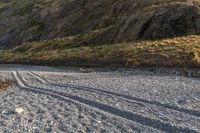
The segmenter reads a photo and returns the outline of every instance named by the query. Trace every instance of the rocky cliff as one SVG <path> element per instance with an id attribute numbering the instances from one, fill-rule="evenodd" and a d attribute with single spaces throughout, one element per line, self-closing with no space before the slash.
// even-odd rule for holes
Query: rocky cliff
<path id="1" fill-rule="evenodd" d="M 200 35 L 200 10 L 198 2 L 192 2 L 189 0 L 30 0 L 1 0 L 0 5 L 0 45 L 4 47 L 12 47 L 20 44 L 26 42 L 41 40 L 45 40 L 67 36 L 73 36 L 83 34 L 88 34 L 92 35 L 83 43 L 86 45 L 111 44 L 113 43 L 134 41 L 144 39 L 152 39 L 165 38 L 177 36 L 181 36 L 191 34 Z"/>

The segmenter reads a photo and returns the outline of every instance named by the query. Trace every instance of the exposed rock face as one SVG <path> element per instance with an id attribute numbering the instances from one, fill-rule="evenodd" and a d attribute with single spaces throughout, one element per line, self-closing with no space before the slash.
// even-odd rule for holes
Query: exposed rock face
<path id="1" fill-rule="evenodd" d="M 99 0 L 97 1 L 85 0 L 22 0 L 4 0 L 0 2 L 0 45 L 10 47 L 21 44 L 23 42 L 49 39 L 66 36 L 71 36 L 79 34 L 88 33 L 92 31 L 98 32 L 98 34 L 86 42 L 89 44 L 97 44 L 110 43 L 134 41 L 140 39 L 153 39 L 185 35 L 190 34 L 200 34 L 200 10 L 197 4 L 190 4 L 185 0 L 153 0 L 149 1 L 145 0 Z"/>
<path id="2" fill-rule="evenodd" d="M 152 39 L 168 37 L 179 36 L 187 34 L 200 34 L 200 16 L 199 11 L 191 6 L 190 8 L 188 5 L 178 5 L 176 4 L 172 6 L 167 6 L 164 8 L 158 10 L 150 20 L 146 22 L 141 31 L 140 30 L 139 38 Z"/>

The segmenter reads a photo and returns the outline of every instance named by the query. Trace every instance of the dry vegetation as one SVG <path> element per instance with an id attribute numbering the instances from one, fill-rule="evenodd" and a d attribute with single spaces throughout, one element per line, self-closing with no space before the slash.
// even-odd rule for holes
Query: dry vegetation
<path id="1" fill-rule="evenodd" d="M 165 39 L 153 41 L 145 41 L 129 43 L 112 44 L 108 44 L 96 46 L 84 45 L 86 46 L 77 46 L 81 41 L 75 37 L 69 38 L 63 38 L 46 41 L 27 43 L 17 47 L 13 50 L 6 50 L 2 51 L 0 56 L 0 60 L 5 63 L 24 63 L 33 64 L 64 65 L 68 64 L 73 65 L 80 65 L 84 64 L 95 65 L 118 65 L 136 67 L 141 67 L 145 66 L 152 67 L 191 67 L 200 68 L 200 36 L 194 36 L 190 36 L 173 38 L 174 39 Z"/>
<path id="2" fill-rule="evenodd" d="M 12 83 L 10 80 L 6 80 L 4 81 L 0 80 L 0 91 L 3 91 L 7 89 Z"/>
<path id="3" fill-rule="evenodd" d="M 200 68 L 200 9 L 200 0 L 152 0 L 147 2 L 146 0 L 101 0 L 95 1 L 81 0 L 35 0 L 31 1 L 17 0 L 3 0 L 0 4 L 0 16 L 1 20 L 0 35 L 0 46 L 5 49 L 0 49 L 0 63 L 17 63 L 59 65 L 119 65 L 133 67 L 153 66 L 154 67 L 193 67 Z"/>

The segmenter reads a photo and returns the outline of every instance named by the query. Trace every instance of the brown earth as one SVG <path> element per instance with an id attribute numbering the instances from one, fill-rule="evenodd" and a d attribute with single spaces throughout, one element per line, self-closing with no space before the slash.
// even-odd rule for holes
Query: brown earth
<path id="1" fill-rule="evenodd" d="M 4 81 L 0 80 L 0 91 L 4 91 L 13 83 L 11 81 L 7 80 Z"/>

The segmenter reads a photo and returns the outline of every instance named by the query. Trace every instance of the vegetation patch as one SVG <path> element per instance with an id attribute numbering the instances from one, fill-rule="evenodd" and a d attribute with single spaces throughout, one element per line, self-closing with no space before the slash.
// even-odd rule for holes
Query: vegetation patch
<path id="1" fill-rule="evenodd" d="M 25 26 L 25 30 L 29 32 L 34 33 L 40 32 L 44 30 L 46 25 L 43 23 L 38 21 L 32 20 L 28 22 L 27 23 Z"/>
<path id="2" fill-rule="evenodd" d="M 3 2 L 0 2 L 0 9 L 4 9 L 12 6 L 12 5 L 16 2 L 12 1 L 7 3 Z"/>
<path id="3" fill-rule="evenodd" d="M 0 82 L 0 91 L 5 91 L 11 84 L 12 86 L 12 81 L 8 80 L 2 81 L 1 79 Z"/>
<path id="4" fill-rule="evenodd" d="M 28 5 L 27 5 L 21 8 L 16 12 L 12 15 L 22 16 L 25 16 L 29 14 L 31 14 L 32 8 L 32 6 L 34 5 L 30 4 Z"/>
<path id="5" fill-rule="evenodd" d="M 82 65 L 83 63 L 87 64 L 114 65 L 119 65 L 133 67 L 183 67 L 181 68 L 189 67 L 200 68 L 200 36 L 194 36 L 190 35 L 192 36 L 179 37 L 171 39 L 165 39 L 153 41 L 145 41 L 128 43 L 110 44 L 106 44 L 97 46 L 83 45 L 76 46 L 77 41 L 79 37 L 68 37 L 62 38 L 46 41 L 27 43 L 17 47 L 13 49 L 3 50 L 0 55 L 1 62 L 6 63 L 18 63 L 37 64 L 60 65 Z"/>

